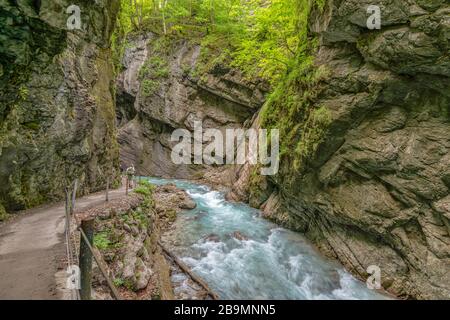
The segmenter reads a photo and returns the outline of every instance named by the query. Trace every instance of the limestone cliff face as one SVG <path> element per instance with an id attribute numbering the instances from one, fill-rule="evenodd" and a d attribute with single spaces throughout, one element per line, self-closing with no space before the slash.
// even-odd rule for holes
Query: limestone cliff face
<path id="1" fill-rule="evenodd" d="M 113 89 L 114 77 L 110 59 L 109 43 L 119 5 L 118 1 L 110 0 L 77 2 L 81 9 L 82 30 L 68 31 L 66 23 L 70 15 L 65 12 L 72 2 L 67 0 L 43 1 L 11 1 L 1 0 L 0 5 L 0 34 L 2 41 L 0 53 L 0 207 L 5 206 L 9 210 L 16 210 L 61 198 L 65 185 L 79 177 L 82 192 L 89 192 L 103 187 L 108 172 L 114 176 L 118 162 L 118 148 L 115 138 L 115 115 Z"/>
<path id="2" fill-rule="evenodd" d="M 171 133 L 178 128 L 194 131 L 194 121 L 201 121 L 204 129 L 210 128 L 221 129 L 242 127 L 245 121 L 251 119 L 263 103 L 267 86 L 257 80 L 253 81 L 245 80 L 239 71 L 220 65 L 215 66 L 212 70 L 201 72 L 197 71 L 201 47 L 186 40 L 157 37 L 151 34 L 130 39 L 123 58 L 124 71 L 119 75 L 118 82 L 117 111 L 119 126 L 119 142 L 121 146 L 121 162 L 125 167 L 133 163 L 141 174 L 164 177 L 196 179 L 209 175 L 210 180 L 216 180 L 226 184 L 226 173 L 221 169 L 213 174 L 209 167 L 198 165 L 174 165 L 171 159 L 171 152 L 175 142 L 170 141 Z"/>
<path id="3" fill-rule="evenodd" d="M 308 155 L 301 158 L 293 152 L 282 155 L 280 173 L 269 179 L 251 179 L 250 168 L 244 167 L 235 187 L 234 196 L 262 207 L 267 217 L 305 233 L 327 254 L 338 259 L 352 272 L 363 279 L 367 278 L 366 268 L 372 264 L 381 267 L 383 287 L 397 296 L 419 298 L 450 298 L 450 56 L 450 7 L 448 1 L 440 0 L 433 1 L 411 0 L 406 1 L 384 0 L 378 1 L 382 11 L 382 30 L 369 31 L 366 27 L 366 8 L 373 3 L 365 0 L 329 0 L 323 12 L 313 11 L 310 20 L 310 30 L 319 40 L 319 47 L 315 55 L 314 70 L 323 70 L 319 81 L 309 88 L 312 109 L 300 109 L 295 120 L 301 130 L 291 136 L 299 149 L 307 147 Z M 290 88 L 302 95 L 305 89 L 290 83 Z M 326 122 L 317 117 L 317 110 L 326 115 Z M 321 124 L 322 136 L 315 128 Z"/>

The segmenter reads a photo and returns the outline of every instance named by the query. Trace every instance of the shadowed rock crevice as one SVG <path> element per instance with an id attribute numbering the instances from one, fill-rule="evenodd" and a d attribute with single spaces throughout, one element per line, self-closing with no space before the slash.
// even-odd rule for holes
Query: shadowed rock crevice
<path id="1" fill-rule="evenodd" d="M 122 127 L 135 118 L 138 113 L 134 106 L 135 102 L 135 97 L 126 92 L 120 92 L 116 94 L 116 111 L 117 125 L 119 128 Z"/>

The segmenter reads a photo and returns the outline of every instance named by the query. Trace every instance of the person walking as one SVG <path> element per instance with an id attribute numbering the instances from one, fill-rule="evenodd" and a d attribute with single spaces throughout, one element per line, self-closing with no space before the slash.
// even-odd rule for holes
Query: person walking
<path id="1" fill-rule="evenodd" d="M 126 169 L 127 180 L 129 188 L 132 189 L 133 189 L 134 185 L 134 180 L 135 170 L 134 165 L 132 165 Z"/>

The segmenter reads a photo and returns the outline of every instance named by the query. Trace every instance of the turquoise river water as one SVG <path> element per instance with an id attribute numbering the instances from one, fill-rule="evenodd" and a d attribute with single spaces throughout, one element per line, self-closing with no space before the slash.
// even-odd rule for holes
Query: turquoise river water
<path id="1" fill-rule="evenodd" d="M 150 182 L 158 185 L 172 183 L 185 190 L 197 204 L 197 208 L 179 214 L 173 226 L 163 237 L 163 243 L 168 247 L 198 275 L 202 277 L 215 292 L 223 299 L 388 299 L 385 295 L 367 288 L 366 284 L 356 279 L 335 262 L 323 257 L 303 235 L 280 227 L 260 217 L 260 212 L 244 204 L 229 202 L 224 199 L 224 194 L 204 186 L 184 181 L 154 178 L 148 178 Z M 175 289 L 185 291 L 188 296 L 190 287 L 183 285 Z M 173 276 L 182 279 L 181 273 Z"/>

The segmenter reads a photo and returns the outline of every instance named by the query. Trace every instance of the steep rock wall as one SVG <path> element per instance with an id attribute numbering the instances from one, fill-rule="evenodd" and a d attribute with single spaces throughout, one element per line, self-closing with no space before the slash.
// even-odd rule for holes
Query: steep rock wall
<path id="1" fill-rule="evenodd" d="M 412 298 L 450 298 L 450 183 L 450 59 L 448 54 L 450 46 L 450 7 L 447 1 L 404 1 L 386 0 L 378 1 L 382 11 L 382 29 L 371 31 L 366 28 L 367 8 L 373 2 L 362 0 L 329 0 L 323 11 L 315 10 L 310 15 L 310 32 L 320 40 L 314 59 L 315 80 L 306 85 L 300 76 L 284 85 L 285 96 L 298 97 L 299 104 L 293 104 L 297 109 L 287 115 L 283 108 L 289 108 L 286 98 L 267 106 L 266 113 L 278 113 L 279 119 L 270 124 L 276 127 L 292 121 L 289 135 L 290 151 L 282 154 L 279 174 L 266 179 L 252 175 L 252 169 L 245 165 L 230 197 L 249 201 L 255 206 L 263 208 L 267 217 L 287 226 L 305 233 L 322 251 L 343 263 L 349 270 L 362 279 L 367 279 L 367 266 L 376 265 L 382 269 L 382 287 L 397 295 Z"/>
<path id="2" fill-rule="evenodd" d="M 109 0 L 95 1 L 78 1 L 77 5 L 81 8 L 82 30 L 68 31 L 66 23 L 69 16 L 65 10 L 74 3 L 67 0 L 45 1 L 11 1 L 1 0 L 0 5 L 0 33 L 2 40 L 0 54 L 0 206 L 12 211 L 59 199 L 63 196 L 64 186 L 79 177 L 81 194 L 103 188 L 107 174 L 114 176 L 118 165 L 118 147 L 116 142 L 115 111 L 113 91 L 114 75 L 110 60 L 109 41 L 119 7 L 118 1 Z"/>

